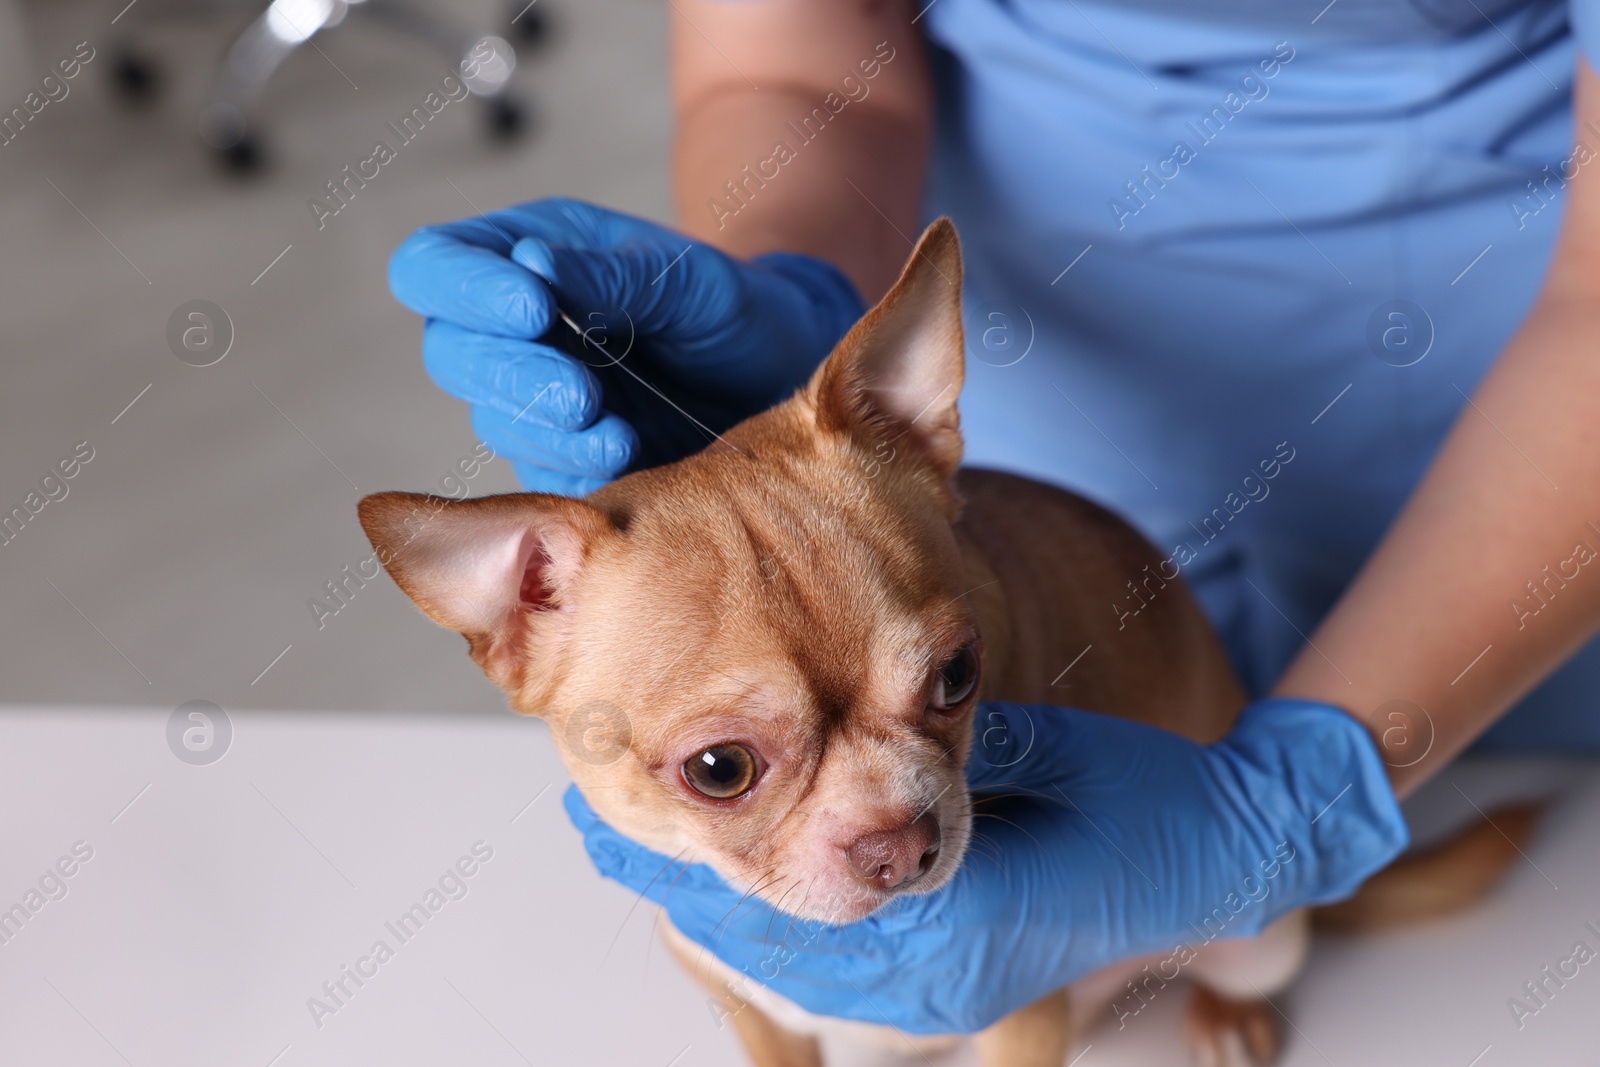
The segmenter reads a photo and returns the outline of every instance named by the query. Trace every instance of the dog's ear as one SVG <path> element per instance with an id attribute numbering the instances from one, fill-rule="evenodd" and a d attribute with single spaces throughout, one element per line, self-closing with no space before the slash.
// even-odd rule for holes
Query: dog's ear
<path id="1" fill-rule="evenodd" d="M 560 641 L 566 637 L 560 616 L 594 546 L 616 532 L 608 517 L 584 501 L 546 494 L 515 494 L 458 501 L 413 493 L 387 492 L 364 497 L 358 505 L 360 521 L 382 564 L 403 591 L 433 620 L 466 636 L 472 657 L 495 683 L 508 690 L 520 687 L 528 651 L 534 643 Z"/>
<path id="2" fill-rule="evenodd" d="M 909 437 L 945 477 L 953 475 L 960 462 L 962 449 L 957 402 L 964 375 L 964 342 L 960 301 L 962 269 L 959 241 L 952 221 L 941 216 L 924 231 L 894 287 L 849 332 L 815 374 L 808 388 L 817 413 L 819 428 L 827 432 L 848 432 L 865 426 L 890 437 Z"/>

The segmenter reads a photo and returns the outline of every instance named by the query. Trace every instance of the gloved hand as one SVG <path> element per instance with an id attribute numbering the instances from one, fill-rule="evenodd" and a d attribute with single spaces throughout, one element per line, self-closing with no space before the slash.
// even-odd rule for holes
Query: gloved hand
<path id="1" fill-rule="evenodd" d="M 745 900 L 702 864 L 685 868 L 622 837 L 596 817 L 574 788 L 567 791 L 566 806 L 600 872 L 664 905 L 674 926 L 738 970 L 815 1014 L 890 1024 L 914 1034 L 973 1033 L 1056 988 L 1116 960 L 1216 938 L 1253 934 L 1295 907 L 1341 900 L 1403 849 L 1408 835 L 1374 743 L 1360 723 L 1335 707 L 1301 700 L 1265 699 L 1248 706 L 1225 739 L 1208 747 L 1135 722 L 1071 709 L 994 703 L 978 708 L 968 785 L 1002 795 L 979 808 L 1004 818 L 975 821 L 975 847 L 949 885 L 932 894 L 903 897 L 863 921 L 836 927 L 778 919 L 765 901 Z"/>
<path id="2" fill-rule="evenodd" d="M 423 363 L 439 387 L 472 405 L 474 429 L 498 454 L 509 456 L 524 487 L 581 496 L 626 470 L 666 462 L 698 450 L 735 422 L 770 405 L 803 382 L 865 309 L 853 285 L 837 268 L 812 256 L 777 252 L 742 261 L 655 224 L 575 200 L 545 199 L 449 224 L 425 227 L 404 240 L 390 260 L 389 279 L 395 298 L 425 317 Z M 590 344 L 560 320 L 563 311 L 582 328 Z"/>

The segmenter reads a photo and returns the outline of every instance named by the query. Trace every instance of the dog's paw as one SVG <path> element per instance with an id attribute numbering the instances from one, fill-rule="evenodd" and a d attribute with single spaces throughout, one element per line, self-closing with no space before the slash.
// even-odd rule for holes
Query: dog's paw
<path id="1" fill-rule="evenodd" d="M 1265 1001 L 1257 999 L 1243 1001 L 1227 999 L 1203 987 L 1198 987 L 1189 1007 L 1187 1030 L 1192 1059 L 1196 1067 L 1266 1067 L 1277 1060 L 1282 1044 L 1277 1014 Z"/>

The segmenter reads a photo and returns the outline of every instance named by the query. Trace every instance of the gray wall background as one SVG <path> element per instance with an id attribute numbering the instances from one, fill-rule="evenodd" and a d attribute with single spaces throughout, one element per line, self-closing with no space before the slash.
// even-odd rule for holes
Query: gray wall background
<path id="1" fill-rule="evenodd" d="M 370 584 L 319 630 L 306 602 L 343 568 L 369 554 L 353 505 L 367 491 L 431 488 L 475 444 L 464 406 L 436 391 L 420 367 L 418 319 L 391 300 L 384 277 L 387 254 L 414 227 L 545 195 L 579 194 L 628 211 L 667 217 L 664 5 L 640 0 L 545 3 L 560 35 L 518 69 L 518 91 L 538 109 L 533 136 L 504 148 L 486 140 L 476 100 L 450 104 L 320 232 L 307 201 L 435 86 L 450 65 L 434 52 L 353 16 L 289 59 L 267 94 L 273 169 L 247 184 L 223 178 L 194 136 L 196 108 L 236 20 L 199 20 L 160 0 L 142 0 L 112 27 L 120 3 L 26 4 L 23 38 L 0 20 L 8 104 L 84 39 L 97 50 L 64 99 L 46 106 L 18 139 L 0 149 L 0 511 L 19 505 L 55 463 L 87 439 L 95 457 L 0 555 L 0 698 L 10 702 L 174 705 L 201 697 L 229 707 L 495 711 L 502 701 L 462 654 L 461 639 L 426 622 L 385 579 Z M 236 327 L 232 351 L 217 365 L 197 369 L 176 359 L 165 338 L 169 315 L 192 298 L 220 304 Z M 110 92 L 111 41 L 125 27 L 161 62 L 167 89 L 154 109 L 128 112 Z M 498 32 L 515 9 L 480 0 L 447 5 L 462 23 Z M 474 495 L 517 488 L 503 459 L 471 482 Z"/>

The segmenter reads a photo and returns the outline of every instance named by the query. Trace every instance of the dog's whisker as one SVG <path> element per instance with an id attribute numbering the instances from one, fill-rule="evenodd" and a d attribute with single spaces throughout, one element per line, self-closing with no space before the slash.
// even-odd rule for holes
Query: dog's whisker
<path id="1" fill-rule="evenodd" d="M 1060 805 L 1065 806 L 1059 798 L 1048 793 L 1023 786 L 1017 782 L 1000 782 L 987 786 L 977 794 L 977 798 L 988 799 L 992 797 L 1021 795 L 1039 799 L 1047 799 Z M 990 790 L 1011 788 L 1016 787 L 1021 792 L 1008 794 L 998 794 L 990 792 Z"/>
<path id="2" fill-rule="evenodd" d="M 597 970 L 603 969 L 610 955 L 631 917 L 637 908 L 640 902 L 644 900 L 649 890 L 667 869 L 680 860 L 688 848 L 686 847 L 666 862 L 652 877 L 643 890 L 639 891 L 610 942 L 601 960 Z"/>
<path id="3" fill-rule="evenodd" d="M 998 847 L 997 843 L 977 826 L 972 826 L 969 831 L 967 847 L 972 848 L 980 846 L 991 847 Z"/>
<path id="4" fill-rule="evenodd" d="M 811 886 L 814 881 L 814 877 L 806 883 L 797 911 L 803 911 L 805 906 L 809 900 Z M 796 916 L 794 914 L 790 914 L 787 919 L 783 937 L 783 943 L 787 943 L 789 935 L 793 927 Z"/>
<path id="5" fill-rule="evenodd" d="M 995 858 L 984 854 L 981 858 L 986 861 L 992 863 L 1000 874 L 1004 875 L 1005 871 L 1005 867 Z"/>
<path id="6" fill-rule="evenodd" d="M 683 875 L 689 868 L 691 864 L 684 863 L 677 872 L 663 893 L 663 897 L 661 903 L 663 907 Z"/>
<path id="7" fill-rule="evenodd" d="M 726 934 L 731 929 L 740 909 L 754 896 L 754 890 L 752 893 L 748 893 L 738 902 L 734 906 L 714 930 L 715 934 L 715 943 L 718 948 Z M 777 881 L 775 877 L 769 881 Z"/>
<path id="8" fill-rule="evenodd" d="M 718 929 L 722 928 L 723 923 L 733 917 L 733 913 L 739 911 L 739 905 L 743 904 L 755 888 L 747 890 L 734 904 L 732 909 L 717 921 L 717 925 L 712 926 L 712 933 L 717 933 Z M 704 961 L 706 961 L 707 945 L 700 945 L 698 957 L 694 957 L 694 967 L 704 969 Z M 667 894 L 662 895 L 662 902 L 670 894 L 677 884 L 677 878 L 673 878 L 672 885 L 667 888 Z M 718 945 L 722 941 L 722 937 L 718 936 Z M 683 870 L 688 870 L 688 865 L 684 865 Z M 683 872 L 678 872 L 681 878 Z"/>
<path id="9" fill-rule="evenodd" d="M 975 825 L 970 828 L 969 835 L 969 847 L 976 847 L 981 846 L 988 849 L 992 849 L 995 855 L 1003 855 L 1004 850 L 1000 842 L 984 832 L 980 827 Z"/>
<path id="10" fill-rule="evenodd" d="M 777 880 L 778 876 L 775 871 L 770 871 L 747 890 L 712 930 L 719 946 L 723 936 L 730 927 L 738 912 L 744 904 L 768 885 Z"/>
<path id="11" fill-rule="evenodd" d="M 1042 849 L 1043 845 L 1032 834 L 1019 824 L 1009 819 L 990 813 L 974 813 L 973 818 L 991 818 L 1011 826 L 1020 831 Z"/>
<path id="12" fill-rule="evenodd" d="M 983 849 L 992 850 L 998 855 L 1000 850 L 999 844 L 975 826 L 970 831 L 967 846 L 969 850 Z"/>
<path id="13" fill-rule="evenodd" d="M 761 888 L 763 884 L 773 877 L 772 872 L 763 875 L 746 890 L 717 924 L 713 928 L 713 933 L 717 935 L 720 942 L 720 932 L 725 924 L 730 924 L 740 907 L 754 894 Z"/>
<path id="14" fill-rule="evenodd" d="M 1000 872 L 1004 873 L 1005 868 L 1001 858 L 1001 853 L 999 847 L 993 843 L 986 841 L 981 842 L 976 841 L 969 843 L 969 852 L 975 856 L 987 860 L 995 865 Z"/>
<path id="15" fill-rule="evenodd" d="M 773 915 L 769 918 L 769 922 L 763 938 L 763 948 L 767 948 L 773 924 L 778 916 L 782 914 L 781 908 L 783 901 L 793 889 L 800 885 L 797 878 L 784 891 L 773 904 Z"/>
<path id="16" fill-rule="evenodd" d="M 1044 794 L 1026 791 L 991 794 L 986 792 L 982 797 L 983 802 L 1017 799 L 1028 800 L 1048 800 L 1053 799 Z M 1058 800 L 1056 805 L 1061 806 Z"/>
<path id="17" fill-rule="evenodd" d="M 660 936 L 660 925 L 662 917 L 665 913 L 664 909 L 658 908 L 652 922 L 652 936 L 647 939 L 643 968 L 644 977 L 648 980 L 649 968 L 653 946 Z"/>

